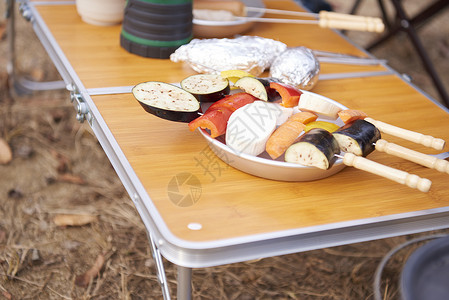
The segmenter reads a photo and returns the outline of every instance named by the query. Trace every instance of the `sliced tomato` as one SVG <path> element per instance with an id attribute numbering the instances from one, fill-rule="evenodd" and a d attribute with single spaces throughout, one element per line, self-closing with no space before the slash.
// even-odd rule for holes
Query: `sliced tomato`
<path id="1" fill-rule="evenodd" d="M 252 103 L 257 100 L 259 100 L 257 98 L 247 93 L 243 92 L 239 93 L 233 94 L 232 95 L 228 95 L 222 99 L 216 102 L 210 106 L 206 113 L 210 111 L 219 109 L 224 108 L 234 111 L 241 107 L 242 107 L 247 104 Z"/>
<path id="2" fill-rule="evenodd" d="M 220 108 L 212 111 L 208 111 L 203 115 L 190 122 L 188 125 L 190 130 L 193 131 L 199 127 L 210 130 L 210 134 L 213 139 L 219 136 L 225 134 L 227 126 L 227 122 L 229 118 L 233 112 L 229 109 L 225 108 Z"/>
<path id="3" fill-rule="evenodd" d="M 281 95 L 282 101 L 281 105 L 288 108 L 290 107 L 294 107 L 298 105 L 299 99 L 302 93 L 300 90 L 292 86 L 286 84 L 274 82 L 270 82 L 270 88 L 274 89 Z"/>

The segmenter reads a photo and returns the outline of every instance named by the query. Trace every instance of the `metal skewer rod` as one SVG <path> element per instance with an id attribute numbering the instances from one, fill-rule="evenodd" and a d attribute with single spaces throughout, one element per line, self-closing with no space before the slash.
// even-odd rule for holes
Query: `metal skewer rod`
<path id="1" fill-rule="evenodd" d="M 437 154 L 428 154 L 428 155 L 436 158 L 445 160 L 445 159 L 449 158 L 449 151 L 445 152 Z"/>
<path id="2" fill-rule="evenodd" d="M 332 52 L 328 51 L 318 50 L 312 49 L 312 52 L 317 56 L 334 57 L 342 57 L 359 58 L 366 58 L 355 55 L 348 54 L 342 53 Z"/>
<path id="3" fill-rule="evenodd" d="M 335 56 L 328 57 L 324 56 L 317 56 L 317 58 L 320 62 L 327 63 L 343 64 L 364 65 L 375 65 L 384 64 L 388 61 L 382 59 L 360 58 L 341 57 Z"/>
<path id="4" fill-rule="evenodd" d="M 355 72 L 337 73 L 319 74 L 319 80 L 334 80 L 338 79 L 357 78 L 366 77 L 390 75 L 394 73 L 391 71 L 369 71 L 367 72 Z"/>
<path id="5" fill-rule="evenodd" d="M 335 61 L 335 63 L 342 61 L 345 63 L 350 62 L 358 63 L 363 64 L 383 64 L 387 63 L 387 60 L 383 59 L 379 59 L 372 57 L 365 57 L 348 54 L 339 53 L 317 50 L 312 50 L 313 54 L 320 60 L 322 60 L 326 62 L 330 61 L 331 62 Z"/>
<path id="6" fill-rule="evenodd" d="M 239 20 L 243 20 L 255 22 L 274 23 L 281 23 L 300 24 L 319 24 L 319 20 L 305 20 L 291 19 L 271 18 L 248 17 L 235 17 L 235 19 Z"/>
<path id="7" fill-rule="evenodd" d="M 295 16 L 308 17 L 319 17 L 319 14 L 315 13 L 303 12 L 296 11 L 292 11 L 273 9 L 254 7 L 245 7 L 246 11 L 256 12 L 265 13 L 279 14 Z"/>

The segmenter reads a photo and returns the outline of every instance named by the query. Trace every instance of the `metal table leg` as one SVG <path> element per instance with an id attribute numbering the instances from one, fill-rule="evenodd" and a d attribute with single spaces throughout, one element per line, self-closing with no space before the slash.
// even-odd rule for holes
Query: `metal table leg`
<path id="1" fill-rule="evenodd" d="M 12 0 L 6 0 L 6 14 L 5 14 L 7 22 L 6 24 L 7 26 L 7 32 L 8 52 L 7 71 L 9 76 L 13 76 L 14 74 L 14 68 L 15 54 L 14 50 L 15 40 L 15 20 L 14 5 L 14 1 Z"/>
<path id="2" fill-rule="evenodd" d="M 170 300 L 170 293 L 167 280 L 164 266 L 162 256 L 153 239 L 151 235 L 151 234 L 148 233 L 150 244 L 152 251 L 152 255 L 155 261 L 156 265 L 157 276 L 162 290 L 163 298 L 165 300 Z"/>
<path id="3" fill-rule="evenodd" d="M 421 41 L 418 36 L 414 26 L 411 26 L 410 20 L 406 15 L 405 11 L 402 6 L 399 0 L 392 0 L 398 15 L 401 21 L 401 26 L 408 34 L 410 39 L 422 61 L 424 67 L 434 83 L 435 87 L 440 95 L 441 98 L 447 107 L 449 107 L 449 96 L 446 91 L 443 84 L 436 71 L 434 67 L 432 62 L 428 56 L 426 51 Z M 436 2 L 442 8 L 448 4 L 446 3 L 440 2 Z"/>
<path id="4" fill-rule="evenodd" d="M 16 70 L 16 62 L 15 39 L 15 0 L 6 0 L 7 35 L 8 49 L 8 59 L 7 70 L 14 92 L 20 95 L 32 93 L 34 91 L 41 91 L 62 89 L 66 89 L 66 83 L 63 81 L 36 82 L 22 77 L 17 77 Z M 20 10 L 24 18 L 28 21 L 32 21 L 32 15 L 27 8 L 27 4 L 26 1 L 18 1 L 20 5 Z"/>
<path id="5" fill-rule="evenodd" d="M 378 0 L 378 4 L 381 11 L 382 17 L 385 24 L 388 29 L 392 28 L 391 27 L 391 24 L 388 18 L 388 17 L 385 6 L 383 0 Z"/>
<path id="6" fill-rule="evenodd" d="M 401 0 L 391 0 L 396 12 L 396 22 L 393 26 L 389 23 L 382 0 L 377 0 L 382 13 L 383 18 L 387 25 L 388 31 L 385 35 L 376 40 L 365 48 L 370 51 L 396 35 L 400 31 L 404 31 L 409 36 L 410 40 L 421 60 L 426 71 L 432 80 L 435 87 L 446 107 L 449 107 L 449 97 L 447 92 L 437 73 L 435 68 L 426 51 L 416 31 L 416 28 L 433 16 L 441 11 L 448 6 L 449 2 L 446 0 L 438 0 L 429 5 L 422 11 L 412 18 L 408 18 L 401 2 Z M 350 12 L 354 14 L 361 3 L 361 0 L 356 0 Z"/>
<path id="7" fill-rule="evenodd" d="M 178 280 L 177 293 L 177 300 L 191 300 L 192 296 L 192 269 L 184 267 L 177 266 L 178 275 L 177 282 Z M 161 286 L 162 291 L 164 300 L 170 300 L 170 292 L 168 287 L 168 283 L 163 262 L 162 256 L 153 239 L 149 233 L 148 234 L 152 251 L 152 255 L 156 263 L 157 274 L 159 282 Z"/>
<path id="8" fill-rule="evenodd" d="M 178 266 L 178 276 L 177 299 L 180 300 L 190 300 L 192 295 L 192 270 L 193 269 L 184 267 Z"/>

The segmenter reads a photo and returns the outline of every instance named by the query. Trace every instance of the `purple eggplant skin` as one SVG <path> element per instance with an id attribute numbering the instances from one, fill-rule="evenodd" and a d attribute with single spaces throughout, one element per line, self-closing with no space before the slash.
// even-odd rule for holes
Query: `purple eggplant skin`
<path id="1" fill-rule="evenodd" d="M 314 128 L 309 131 L 298 139 L 298 141 L 287 149 L 285 156 L 286 162 L 299 162 L 295 159 L 295 155 L 290 156 L 289 153 L 294 153 L 295 151 L 300 154 L 299 156 L 309 160 L 309 163 L 305 163 L 305 165 L 317 167 L 323 169 L 330 169 L 336 160 L 336 154 L 340 153 L 340 148 L 337 141 L 332 134 L 326 130 L 319 128 Z"/>
<path id="2" fill-rule="evenodd" d="M 267 77 L 269 78 L 255 78 L 260 81 L 265 88 L 266 89 L 267 97 L 267 101 L 272 102 L 274 102 L 280 100 L 281 98 L 280 94 L 274 89 L 270 87 L 270 83 L 273 82 L 280 83 L 281 81 L 277 79 L 272 77 Z"/>
<path id="3" fill-rule="evenodd" d="M 357 144 L 360 149 L 361 155 L 365 157 L 375 150 L 375 142 L 381 138 L 381 134 L 377 127 L 373 125 L 373 124 L 362 119 L 359 119 L 342 127 L 333 133 L 335 135 L 344 135 L 353 139 Z M 339 147 L 344 151 L 346 151 L 343 148 L 347 149 L 344 144 Z"/>
<path id="4" fill-rule="evenodd" d="M 199 102 L 204 103 L 210 102 L 214 102 L 218 101 L 222 99 L 230 93 L 230 86 L 229 86 L 223 90 L 208 94 L 200 94 L 192 93 L 198 100 Z"/>
<path id="5" fill-rule="evenodd" d="M 192 75 L 182 80 L 180 84 L 182 88 L 193 95 L 198 101 L 202 103 L 219 101 L 229 94 L 231 90 L 230 85 L 228 79 L 223 78 L 219 75 L 209 74 L 195 74 L 197 75 Z"/>
<path id="6" fill-rule="evenodd" d="M 197 118 L 201 115 L 201 107 L 199 102 L 193 95 L 177 86 L 162 82 L 151 81 L 140 83 L 133 87 L 132 93 L 135 98 L 143 108 L 147 112 L 161 118 L 172 121 L 188 123 Z"/>
<path id="7" fill-rule="evenodd" d="M 145 111 L 158 117 L 166 120 L 178 122 L 188 123 L 201 116 L 202 115 L 201 110 L 189 112 L 185 111 L 181 111 L 169 110 L 156 107 L 146 104 L 140 101 L 138 101 Z"/>
<path id="8" fill-rule="evenodd" d="M 323 153 L 329 162 L 329 168 L 331 167 L 336 159 L 335 154 L 340 153 L 340 148 L 337 141 L 332 134 L 328 131 L 324 129 L 320 128 L 313 128 L 304 135 L 300 137 L 299 142 L 306 142 L 315 145 L 317 149 Z"/>

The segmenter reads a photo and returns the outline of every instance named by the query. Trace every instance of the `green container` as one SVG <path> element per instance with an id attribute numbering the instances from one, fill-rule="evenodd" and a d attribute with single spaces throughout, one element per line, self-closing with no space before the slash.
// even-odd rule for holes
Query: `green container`
<path id="1" fill-rule="evenodd" d="M 192 31 L 193 27 L 192 0 L 128 0 L 125 7 L 124 19 L 122 25 L 122 30 L 120 36 L 120 46 L 129 52 L 140 56 L 152 58 L 168 59 L 173 52 L 181 46 L 188 43 L 192 39 L 193 35 Z"/>

